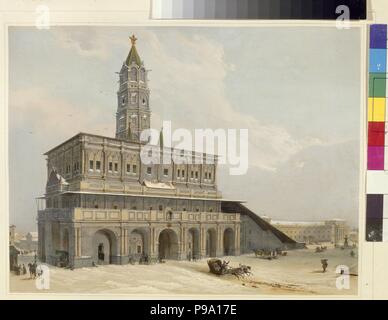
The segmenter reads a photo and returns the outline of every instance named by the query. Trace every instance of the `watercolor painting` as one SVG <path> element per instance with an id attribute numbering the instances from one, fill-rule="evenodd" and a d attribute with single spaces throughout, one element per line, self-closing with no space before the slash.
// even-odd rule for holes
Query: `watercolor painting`
<path id="1" fill-rule="evenodd" d="M 41 30 L 31 27 L 9 27 L 9 77 L 10 289 L 11 293 L 73 293 L 150 295 L 357 295 L 358 267 L 358 224 L 360 184 L 360 29 L 339 30 L 334 27 L 124 27 L 64 26 Z"/>

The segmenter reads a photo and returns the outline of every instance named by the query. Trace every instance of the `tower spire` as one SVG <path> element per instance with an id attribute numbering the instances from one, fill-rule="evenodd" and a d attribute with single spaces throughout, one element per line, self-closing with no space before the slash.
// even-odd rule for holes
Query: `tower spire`
<path id="1" fill-rule="evenodd" d="M 126 65 L 129 66 L 134 62 L 136 64 L 140 67 L 141 65 L 141 60 L 136 48 L 136 43 L 137 39 L 135 35 L 133 33 L 131 37 L 129 37 L 129 38 L 131 42 L 131 47 L 130 51 L 126 60 Z"/>
<path id="2" fill-rule="evenodd" d="M 149 106 L 149 96 L 150 94 L 147 82 L 147 73 L 144 64 L 141 60 L 136 48 L 137 37 L 133 33 L 129 38 L 131 45 L 129 53 L 119 72 L 119 88 L 117 92 L 118 102 L 116 117 L 116 138 L 123 139 L 129 141 L 140 142 L 141 133 L 145 130 L 150 128 L 150 120 L 151 114 Z"/>
<path id="3" fill-rule="evenodd" d="M 138 40 L 134 34 L 133 33 L 131 37 L 128 38 L 131 40 L 131 43 L 133 47 L 135 45 L 137 40 Z"/>

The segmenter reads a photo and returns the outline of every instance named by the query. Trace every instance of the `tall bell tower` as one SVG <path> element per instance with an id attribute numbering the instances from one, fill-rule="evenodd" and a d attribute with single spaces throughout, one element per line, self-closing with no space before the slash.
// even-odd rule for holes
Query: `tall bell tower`
<path id="1" fill-rule="evenodd" d="M 140 136 L 142 131 L 150 128 L 150 116 L 151 114 L 149 106 L 149 92 L 147 76 L 147 72 L 142 61 L 141 60 L 136 48 L 136 38 L 133 34 L 130 38 L 131 44 L 131 48 L 127 57 L 123 64 L 119 74 L 119 89 L 117 93 L 118 103 L 116 118 L 116 138 L 134 142 L 140 142 Z"/>

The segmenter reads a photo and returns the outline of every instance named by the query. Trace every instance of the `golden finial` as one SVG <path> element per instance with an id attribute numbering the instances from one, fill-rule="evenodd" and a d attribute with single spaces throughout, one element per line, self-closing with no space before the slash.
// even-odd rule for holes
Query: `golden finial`
<path id="1" fill-rule="evenodd" d="M 137 39 L 134 34 L 129 38 L 131 41 L 132 45 L 135 45 Z"/>

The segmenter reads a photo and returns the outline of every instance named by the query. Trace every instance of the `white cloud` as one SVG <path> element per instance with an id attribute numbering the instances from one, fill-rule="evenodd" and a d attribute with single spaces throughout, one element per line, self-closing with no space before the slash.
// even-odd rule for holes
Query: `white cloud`
<path id="1" fill-rule="evenodd" d="M 295 140 L 285 128 L 269 125 L 265 125 L 250 115 L 239 112 L 239 106 L 231 105 L 226 95 L 226 90 L 224 82 L 227 72 L 234 70 L 235 66 L 225 64 L 223 45 L 200 35 L 190 36 L 177 31 L 172 35 L 168 34 L 169 39 L 162 39 L 152 32 L 143 32 L 139 41 L 148 43 L 146 48 L 150 50 L 146 64 L 152 67 L 151 77 L 153 90 L 151 91 L 154 110 L 164 110 L 161 119 L 169 120 L 173 119 L 177 127 L 196 128 L 248 128 L 250 140 L 249 149 L 250 157 L 249 165 L 271 170 L 275 169 L 277 165 L 286 161 L 293 155 L 307 147 L 321 142 L 313 139 Z M 179 54 L 175 52 L 174 42 L 179 43 Z M 239 88 L 232 88 L 233 91 Z"/>
<path id="2" fill-rule="evenodd" d="M 110 56 L 109 50 L 109 46 L 105 45 L 111 40 L 106 38 L 104 42 L 104 36 L 96 32 L 95 29 L 84 29 L 69 27 L 67 28 L 53 28 L 52 31 L 59 45 L 64 48 L 70 50 L 74 50 L 78 54 L 82 56 L 89 57 L 94 57 L 105 60 Z"/>
<path id="3" fill-rule="evenodd" d="M 114 133 L 114 118 L 110 111 L 105 114 L 103 109 L 96 111 L 82 105 L 70 103 L 63 99 L 51 95 L 46 89 L 42 88 L 31 87 L 26 89 L 18 89 L 10 92 L 11 126 L 11 130 L 20 131 L 27 131 L 33 134 L 38 134 L 41 140 L 41 145 L 47 145 L 48 141 L 51 143 L 60 143 L 79 132 L 87 132 L 104 135 L 112 136 Z M 113 120 L 107 122 L 108 117 Z"/>

